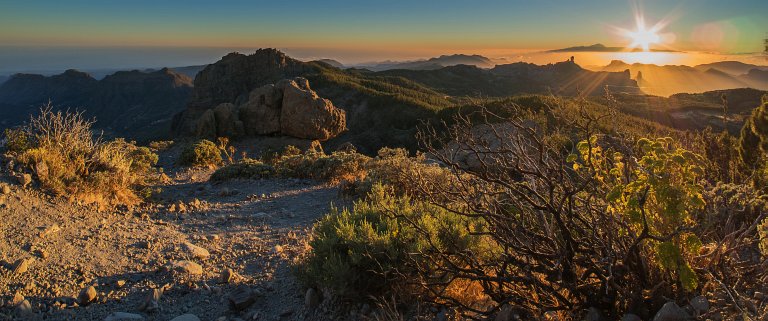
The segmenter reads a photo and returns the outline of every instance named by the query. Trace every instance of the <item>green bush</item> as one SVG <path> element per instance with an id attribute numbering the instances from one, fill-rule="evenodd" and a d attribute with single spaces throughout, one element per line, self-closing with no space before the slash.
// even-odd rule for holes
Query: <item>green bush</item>
<path id="1" fill-rule="evenodd" d="M 221 154 L 221 152 L 216 144 L 208 140 L 203 139 L 191 144 L 187 145 L 181 154 L 178 163 L 183 166 L 198 167 L 213 167 L 221 165 L 223 161 Z"/>
<path id="2" fill-rule="evenodd" d="M 434 259 L 425 250 L 435 246 L 445 252 L 460 253 L 471 249 L 479 253 L 490 253 L 488 240 L 473 233 L 482 231 L 481 225 L 474 221 L 451 213 L 447 210 L 405 197 L 396 196 L 391 188 L 380 184 L 375 184 L 365 200 L 356 202 L 352 209 L 339 210 L 334 208 L 313 228 L 313 238 L 310 242 L 311 253 L 298 267 L 299 277 L 310 286 L 320 286 L 332 288 L 337 294 L 348 297 L 364 297 L 381 294 L 404 287 L 406 282 L 416 275 L 415 271 Z"/>
<path id="3" fill-rule="evenodd" d="M 355 152 L 344 152 L 338 151 L 329 155 L 319 152 L 309 152 L 296 154 L 294 150 L 288 150 L 288 152 L 275 161 L 275 167 L 279 175 L 283 177 L 315 179 L 326 180 L 337 182 L 345 180 L 355 180 L 365 176 L 365 165 L 371 158 Z"/>
<path id="4" fill-rule="evenodd" d="M 260 161 L 251 159 L 245 159 L 238 162 L 220 168 L 214 172 L 210 178 L 210 180 L 215 182 L 233 179 L 261 179 L 275 176 L 275 171 L 273 167 Z"/>
<path id="5" fill-rule="evenodd" d="M 8 128 L 4 130 L 5 146 L 5 150 L 9 152 L 16 153 L 20 153 L 30 148 L 32 144 L 31 138 L 27 132 L 22 128 Z"/>
<path id="6" fill-rule="evenodd" d="M 738 151 L 742 161 L 749 166 L 755 166 L 765 152 L 768 148 L 768 129 L 765 128 L 768 123 L 768 94 L 762 98 L 762 104 L 753 110 L 751 115 L 745 122 L 740 134 Z"/>

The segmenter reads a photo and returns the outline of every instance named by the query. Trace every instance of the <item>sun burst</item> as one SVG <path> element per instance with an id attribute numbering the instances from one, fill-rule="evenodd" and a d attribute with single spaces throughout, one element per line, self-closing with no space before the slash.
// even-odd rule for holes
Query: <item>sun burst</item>
<path id="1" fill-rule="evenodd" d="M 635 19 L 636 25 L 634 30 L 625 29 L 623 28 L 617 28 L 618 34 L 626 38 L 629 42 L 627 49 L 639 49 L 643 51 L 651 51 L 653 45 L 658 45 L 664 42 L 661 32 L 668 22 L 664 20 L 658 22 L 649 28 L 645 21 L 643 14 L 638 11 L 635 15 Z"/>

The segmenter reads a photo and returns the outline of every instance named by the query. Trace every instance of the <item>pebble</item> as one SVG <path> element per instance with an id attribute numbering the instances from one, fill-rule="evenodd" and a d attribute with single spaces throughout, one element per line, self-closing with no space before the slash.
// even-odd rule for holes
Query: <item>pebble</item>
<path id="1" fill-rule="evenodd" d="M 17 314 L 21 316 L 27 316 L 33 313 L 31 303 L 27 300 L 26 299 L 20 302 L 16 307 Z"/>
<path id="2" fill-rule="evenodd" d="M 171 319 L 171 321 L 200 321 L 200 320 L 196 315 L 192 314 L 184 314 Z"/>
<path id="3" fill-rule="evenodd" d="M 163 293 L 162 289 L 153 289 L 148 291 L 147 295 L 142 303 L 139 307 L 139 310 L 146 312 L 151 312 L 155 311 L 159 309 L 159 301 Z"/>
<path id="4" fill-rule="evenodd" d="M 35 249 L 35 254 L 37 254 L 40 258 L 44 259 L 48 258 L 49 255 L 48 252 L 42 249 L 37 249 L 36 251 Z"/>
<path id="5" fill-rule="evenodd" d="M 122 288 L 126 283 L 126 281 L 124 280 L 117 280 L 115 283 L 116 287 L 118 288 Z"/>
<path id="6" fill-rule="evenodd" d="M 122 312 L 114 312 L 106 317 L 103 321 L 141 321 L 146 319 L 142 316 L 137 314 Z"/>
<path id="7" fill-rule="evenodd" d="M 83 289 L 78 296 L 77 301 L 78 305 L 84 306 L 89 304 L 94 301 L 97 298 L 98 294 L 96 290 L 93 286 L 89 286 L 89 287 Z"/>
<path id="8" fill-rule="evenodd" d="M 628 313 L 629 314 L 625 314 L 622 318 L 621 321 L 642 321 L 642 319 L 638 316 L 634 314 Z"/>
<path id="9" fill-rule="evenodd" d="M 228 299 L 232 308 L 237 311 L 244 310 L 254 302 L 256 296 L 253 290 L 249 286 L 245 284 L 241 284 L 234 289 L 229 295 Z"/>
<path id="10" fill-rule="evenodd" d="M 315 309 L 320 303 L 321 298 L 320 297 L 319 293 L 313 288 L 309 288 L 306 292 L 305 297 L 305 307 L 309 309 Z"/>
<path id="11" fill-rule="evenodd" d="M 5 194 L 7 194 L 6 195 L 11 193 L 11 187 L 6 184 L 2 184 L 4 185 L 0 186 L 0 193 Z"/>
<path id="12" fill-rule="evenodd" d="M 662 307 L 656 314 L 653 319 L 653 321 L 686 321 L 691 319 L 690 315 L 686 311 L 680 307 L 674 302 L 668 302 L 662 306 Z"/>
<path id="13" fill-rule="evenodd" d="M 18 177 L 18 183 L 22 185 L 22 187 L 27 187 L 32 181 L 32 176 L 29 174 L 24 174 Z"/>
<path id="14" fill-rule="evenodd" d="M 175 261 L 171 262 L 170 267 L 171 270 L 179 272 L 186 273 L 190 275 L 203 275 L 203 267 L 198 264 L 194 262 L 186 260 L 182 260 L 180 261 Z"/>
<path id="15" fill-rule="evenodd" d="M 29 268 L 29 265 L 31 260 L 26 258 L 24 258 L 17 260 L 13 265 L 13 273 L 19 275 L 17 274 L 22 274 L 27 272 Z"/>
<path id="16" fill-rule="evenodd" d="M 706 297 L 702 296 L 697 296 L 690 300 L 690 305 L 693 310 L 696 314 L 696 315 L 700 315 L 707 312 L 709 309 L 709 303 Z"/>
<path id="17" fill-rule="evenodd" d="M 189 242 L 186 242 L 182 244 L 182 248 L 187 252 L 187 254 L 194 258 L 199 259 L 206 259 L 211 256 L 210 255 L 209 251 L 201 247 L 195 245 Z"/>
<path id="18" fill-rule="evenodd" d="M 219 282 L 224 284 L 229 283 L 231 282 L 235 274 L 233 270 L 229 268 L 227 268 L 221 271 Z"/>
<path id="19" fill-rule="evenodd" d="M 11 306 L 17 306 L 25 300 L 25 297 L 19 293 L 17 291 L 14 296 L 10 303 Z"/>

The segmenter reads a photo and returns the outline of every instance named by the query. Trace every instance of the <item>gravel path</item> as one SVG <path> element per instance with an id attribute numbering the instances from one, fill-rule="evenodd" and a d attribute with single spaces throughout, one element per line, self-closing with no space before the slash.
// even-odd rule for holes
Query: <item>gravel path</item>
<path id="1" fill-rule="evenodd" d="M 172 183 L 163 186 L 156 205 L 133 210 L 99 211 L 96 207 L 73 204 L 59 198 L 52 198 L 35 190 L 13 185 L 10 194 L 0 196 L 0 289 L 0 320 L 103 320 L 115 312 L 134 313 L 148 320 L 169 320 L 186 313 L 194 314 L 201 320 L 329 320 L 334 318 L 325 315 L 326 308 L 309 310 L 303 306 L 305 291 L 291 274 L 290 263 L 306 250 L 308 228 L 329 209 L 331 203 L 344 206 L 349 201 L 338 198 L 337 187 L 306 180 L 280 180 L 234 181 L 213 185 L 207 183 L 208 171 L 178 173 Z M 229 303 L 238 291 L 253 291 L 253 302 L 240 309 Z M 154 288 L 163 292 L 156 305 L 145 303 Z M 18 302 L 29 301 L 29 310 L 24 318 L 19 317 Z M 222 283 L 222 272 L 229 268 L 234 275 L 228 283 Z M 78 300 L 81 290 L 94 286 L 95 299 L 86 294 Z M 185 261 L 195 263 L 182 269 Z M 3 181 L 10 181 L 10 177 L 0 177 Z M 195 264 L 203 269 L 199 275 Z"/>

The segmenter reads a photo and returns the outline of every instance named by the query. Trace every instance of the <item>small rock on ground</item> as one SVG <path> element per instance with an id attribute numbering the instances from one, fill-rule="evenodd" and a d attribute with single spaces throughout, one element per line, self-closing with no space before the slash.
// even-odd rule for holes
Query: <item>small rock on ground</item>
<path id="1" fill-rule="evenodd" d="M 642 321 L 642 319 L 638 316 L 634 314 L 628 313 L 629 314 L 625 314 L 622 318 L 621 321 Z"/>
<path id="2" fill-rule="evenodd" d="M 198 259 L 207 259 L 210 255 L 209 251 L 201 247 L 195 245 L 189 242 L 187 242 L 182 244 L 182 248 L 187 252 L 187 254 L 193 258 Z"/>
<path id="3" fill-rule="evenodd" d="M 114 312 L 105 318 L 104 321 L 141 321 L 146 319 L 142 316 L 137 314 L 122 312 Z"/>
<path id="4" fill-rule="evenodd" d="M 306 293 L 305 296 L 305 304 L 306 308 L 311 309 L 315 309 L 320 303 L 320 297 L 316 290 L 313 288 L 309 288 Z"/>
<path id="5" fill-rule="evenodd" d="M 98 294 L 96 290 L 93 286 L 89 286 L 89 287 L 83 289 L 78 296 L 77 301 L 79 305 L 84 306 L 89 304 L 95 300 Z"/>
<path id="6" fill-rule="evenodd" d="M 171 320 L 172 321 L 200 321 L 200 320 L 196 315 L 190 314 L 185 314 L 176 317 Z"/>
<path id="7" fill-rule="evenodd" d="M 691 319 L 690 315 L 682 308 L 673 302 L 668 302 L 662 306 L 662 307 L 656 314 L 653 319 L 653 321 L 686 321 Z"/>
<path id="8" fill-rule="evenodd" d="M 198 264 L 194 262 L 186 260 L 182 260 L 180 261 L 175 261 L 171 263 L 170 268 L 175 271 L 185 273 L 192 275 L 203 275 L 203 267 Z"/>
<path id="9" fill-rule="evenodd" d="M 245 284 L 241 284 L 232 291 L 229 296 L 229 301 L 232 308 L 237 311 L 243 310 L 249 306 L 254 302 L 255 298 L 255 294 L 253 290 L 249 286 Z"/>

